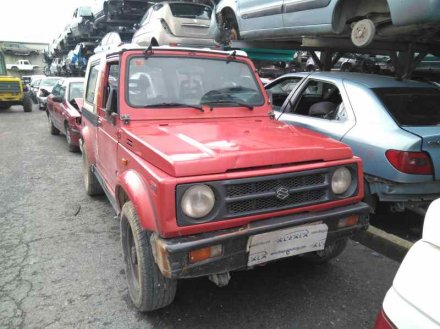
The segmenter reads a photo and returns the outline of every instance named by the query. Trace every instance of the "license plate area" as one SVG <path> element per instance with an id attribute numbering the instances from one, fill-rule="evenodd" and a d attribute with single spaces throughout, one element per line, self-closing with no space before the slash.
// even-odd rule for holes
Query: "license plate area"
<path id="1" fill-rule="evenodd" d="M 259 264 L 278 259 L 324 249 L 328 231 L 328 225 L 321 223 L 318 224 L 299 226 L 292 228 L 284 229 L 256 235 L 250 237 L 248 241 L 247 248 L 249 252 L 248 267 Z"/>

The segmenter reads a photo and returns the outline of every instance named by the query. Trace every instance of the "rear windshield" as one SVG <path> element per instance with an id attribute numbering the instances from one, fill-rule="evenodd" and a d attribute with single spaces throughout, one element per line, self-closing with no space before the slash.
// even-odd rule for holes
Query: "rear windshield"
<path id="1" fill-rule="evenodd" d="M 388 111 L 399 125 L 408 126 L 425 126 L 440 125 L 440 90 L 433 88 L 379 88 L 374 90 L 385 106 Z"/>
<path id="2" fill-rule="evenodd" d="M 210 19 L 212 11 L 212 9 L 206 6 L 202 5 L 183 3 L 174 3 L 169 5 L 173 16 L 183 18 L 207 19 Z"/>

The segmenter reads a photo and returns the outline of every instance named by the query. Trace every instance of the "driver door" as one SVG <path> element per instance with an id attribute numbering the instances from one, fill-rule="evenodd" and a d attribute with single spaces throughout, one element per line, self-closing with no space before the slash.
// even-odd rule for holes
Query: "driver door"
<path id="1" fill-rule="evenodd" d="M 118 133 L 120 121 L 118 117 L 107 114 L 106 110 L 106 106 L 109 95 L 110 85 L 116 90 L 118 90 L 117 84 L 119 80 L 119 62 L 108 62 L 105 72 L 105 81 L 104 92 L 102 96 L 102 100 L 98 101 L 98 106 L 97 111 L 99 123 L 97 133 L 98 137 L 97 154 L 98 159 L 97 164 L 98 169 L 107 184 L 107 189 L 114 195 L 114 188 L 116 183 L 117 171 L 117 149 L 119 140 L 118 137 Z"/>

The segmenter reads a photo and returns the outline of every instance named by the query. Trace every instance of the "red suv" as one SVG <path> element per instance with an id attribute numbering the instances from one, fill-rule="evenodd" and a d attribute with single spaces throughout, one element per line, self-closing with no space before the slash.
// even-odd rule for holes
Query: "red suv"
<path id="1" fill-rule="evenodd" d="M 206 276 L 219 285 L 228 284 L 230 271 L 247 269 L 284 257 L 300 255 L 314 261 L 324 262 L 340 254 L 345 247 L 349 236 L 367 227 L 369 207 L 361 201 L 363 194 L 362 160 L 353 156 L 351 149 L 346 145 L 303 128 L 288 126 L 270 116 L 271 105 L 252 63 L 244 53 L 161 47 L 144 49 L 124 46 L 114 51 L 96 55 L 90 59 L 86 76 L 85 96 L 82 114 L 82 138 L 84 183 L 89 196 L 105 192 L 120 218 L 122 244 L 130 298 L 140 311 L 149 311 L 166 306 L 174 300 L 177 279 Z"/>

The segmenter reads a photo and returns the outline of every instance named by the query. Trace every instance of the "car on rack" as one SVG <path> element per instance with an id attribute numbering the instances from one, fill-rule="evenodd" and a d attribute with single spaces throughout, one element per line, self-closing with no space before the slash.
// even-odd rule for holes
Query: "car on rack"
<path id="1" fill-rule="evenodd" d="M 157 1 L 141 0 L 95 0 L 92 9 L 95 21 L 95 25 L 98 26 L 105 24 L 121 26 L 130 26 L 139 21 L 152 2 L 156 2 Z"/>
<path id="2" fill-rule="evenodd" d="M 194 3 L 176 2 L 161 2 L 154 5 L 146 12 L 133 36 L 132 42 L 144 46 L 152 45 L 155 46 L 163 45 L 178 46 L 201 47 L 214 47 L 216 44 L 210 33 L 211 33 L 210 27 L 211 21 L 212 8 L 206 5 Z"/>
<path id="3" fill-rule="evenodd" d="M 38 55 L 39 51 L 35 49 L 30 48 L 25 45 L 21 43 L 7 42 L 3 42 L 2 46 L 2 50 L 4 54 L 13 55 L 23 56 L 27 56 Z"/>
<path id="4" fill-rule="evenodd" d="M 164 307 L 172 302 L 175 296 L 177 279 L 207 276 L 220 287 L 229 283 L 231 271 L 250 269 L 284 257 L 299 255 L 312 261 L 324 262 L 338 256 L 345 247 L 349 236 L 365 229 L 368 224 L 369 206 L 363 202 L 363 177 L 361 160 L 353 156 L 349 146 L 301 127 L 288 126 L 270 116 L 271 105 L 251 60 L 241 51 L 215 51 L 204 49 L 168 47 L 143 47 L 125 45 L 114 50 L 91 56 L 86 73 L 80 146 L 82 150 L 84 185 L 89 196 L 105 193 L 119 216 L 129 295 L 135 307 L 141 311 L 150 311 Z"/>
<path id="5" fill-rule="evenodd" d="M 357 1 L 323 0 L 295 0 L 286 2 L 274 0 L 267 1 L 221 0 L 216 7 L 216 20 L 218 29 L 216 37 L 220 40 L 294 40 L 301 41 L 303 36 L 324 37 L 350 37 L 354 45 L 358 47 L 368 46 L 373 40 L 411 42 L 430 44 L 434 43 L 438 45 L 440 42 L 436 34 L 440 31 L 440 0 L 420 0 L 416 2 L 395 0 Z"/>
<path id="6" fill-rule="evenodd" d="M 28 60 L 17 60 L 15 63 L 11 64 L 6 64 L 7 71 L 8 70 L 19 71 L 30 72 L 38 68 L 39 67 L 38 65 L 34 65 Z"/>
<path id="7" fill-rule="evenodd" d="M 103 38 L 98 45 L 94 50 L 95 54 L 103 51 L 107 51 L 109 50 L 117 47 L 124 43 L 130 43 L 131 39 L 130 34 L 124 33 L 112 32 L 108 32 Z"/>
<path id="8" fill-rule="evenodd" d="M 440 223 L 438 219 L 440 218 L 440 200 L 435 200 L 429 207 L 424 220 L 422 238 L 411 247 L 401 264 L 393 281 L 392 287 L 388 291 L 383 302 L 382 309 L 378 315 L 375 325 L 375 329 L 411 329 L 415 328 L 434 329 L 440 329 L 440 314 L 438 311 L 438 298 L 440 295 L 440 286 L 437 281 L 440 275 Z"/>
<path id="9" fill-rule="evenodd" d="M 89 6 L 82 6 L 75 9 L 70 25 L 70 29 L 71 33 L 70 37 L 74 43 L 74 41 L 84 41 L 89 38 L 96 38 L 94 31 L 93 20 L 94 22 L 94 17 L 92 12 L 92 8 Z"/>
<path id="10" fill-rule="evenodd" d="M 316 72 L 314 73 L 292 73 L 280 78 L 265 87 L 273 98 L 275 117 L 286 123 L 307 128 L 336 139 L 351 146 L 355 155 L 363 159 L 364 166 L 366 199 L 374 209 L 379 202 L 395 211 L 411 210 L 424 214 L 429 203 L 440 196 L 440 148 L 440 108 L 440 90 L 431 84 L 370 74 L 334 72 Z M 284 85 L 295 86 L 280 92 Z"/>
<path id="11" fill-rule="evenodd" d="M 46 111 L 49 125 L 50 133 L 53 135 L 58 135 L 61 131 L 66 137 L 69 151 L 74 152 L 79 151 L 79 145 L 81 122 L 81 112 L 83 92 L 84 82 L 84 78 L 62 78 L 53 88 L 51 93 L 47 98 L 47 107 Z"/>
<path id="12" fill-rule="evenodd" d="M 47 77 L 43 79 L 42 79 L 38 87 L 38 90 L 36 96 L 38 105 L 40 110 L 45 110 L 47 105 L 47 98 L 52 91 L 53 88 L 58 82 L 61 78 L 59 77 Z"/>

